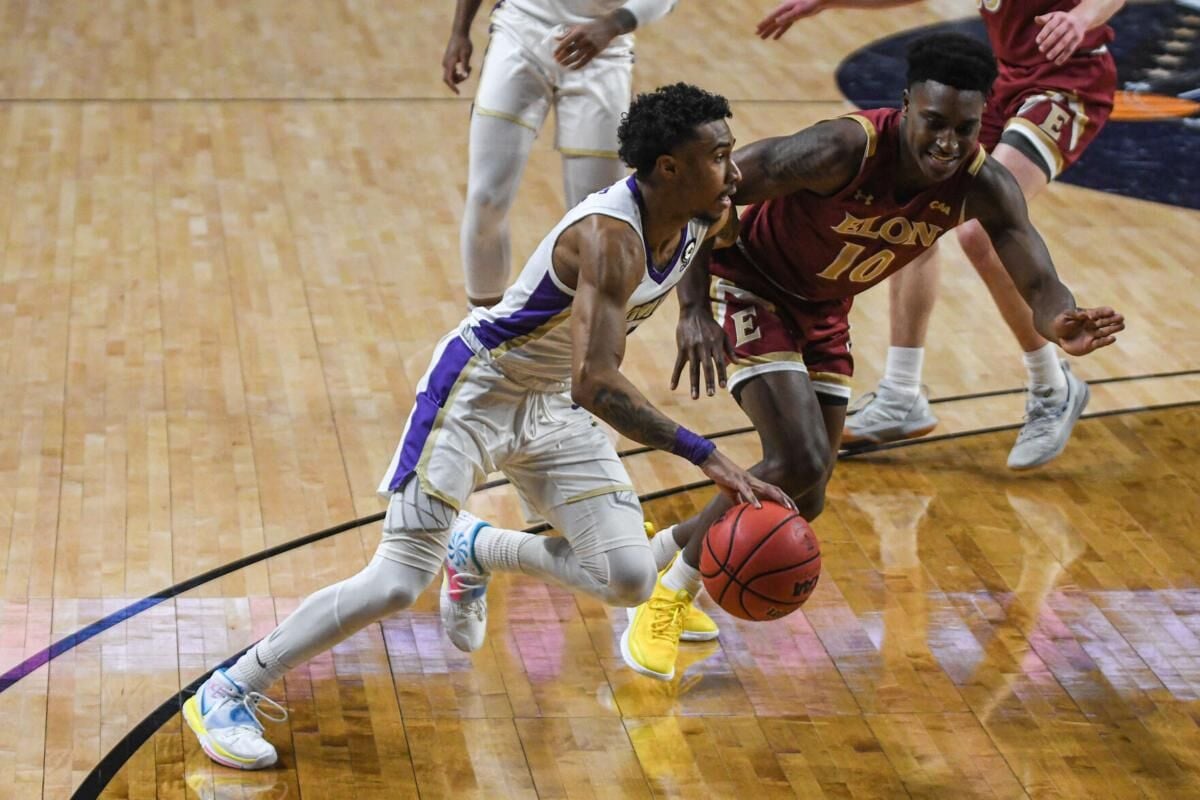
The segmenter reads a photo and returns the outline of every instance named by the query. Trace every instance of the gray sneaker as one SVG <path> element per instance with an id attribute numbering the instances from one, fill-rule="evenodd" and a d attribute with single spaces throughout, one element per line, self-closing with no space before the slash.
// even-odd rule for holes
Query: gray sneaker
<path id="1" fill-rule="evenodd" d="M 925 387 L 914 396 L 891 389 L 886 383 L 881 383 L 877 391 L 864 395 L 856 406 L 849 411 L 844 427 L 842 444 L 848 446 L 858 446 L 884 443 L 920 437 L 927 434 L 937 426 L 939 420 L 931 413 Z"/>
<path id="2" fill-rule="evenodd" d="M 1016 470 L 1027 469 L 1045 464 L 1059 455 L 1064 449 L 1074 427 L 1090 399 L 1090 390 L 1087 383 L 1073 375 L 1068 365 L 1064 361 L 1061 366 L 1067 382 L 1067 399 L 1060 404 L 1052 404 L 1048 396 L 1030 391 L 1027 395 L 1025 424 L 1021 429 L 1007 461 L 1008 467 Z"/>

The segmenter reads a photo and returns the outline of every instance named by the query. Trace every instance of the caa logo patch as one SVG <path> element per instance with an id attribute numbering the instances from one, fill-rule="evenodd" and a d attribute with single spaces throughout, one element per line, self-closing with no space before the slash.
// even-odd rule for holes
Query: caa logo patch
<path id="1" fill-rule="evenodd" d="M 681 261 L 681 267 L 686 267 L 690 262 L 697 248 L 697 241 L 693 238 L 686 246 Z"/>

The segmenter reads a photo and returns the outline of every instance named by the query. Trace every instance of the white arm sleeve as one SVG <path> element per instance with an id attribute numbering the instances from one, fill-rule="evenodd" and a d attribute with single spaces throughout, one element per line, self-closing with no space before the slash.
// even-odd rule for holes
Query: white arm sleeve
<path id="1" fill-rule="evenodd" d="M 677 0 L 630 0 L 624 4 L 623 8 L 633 14 L 637 22 L 637 28 L 641 28 L 666 16 L 675 7 Z"/>

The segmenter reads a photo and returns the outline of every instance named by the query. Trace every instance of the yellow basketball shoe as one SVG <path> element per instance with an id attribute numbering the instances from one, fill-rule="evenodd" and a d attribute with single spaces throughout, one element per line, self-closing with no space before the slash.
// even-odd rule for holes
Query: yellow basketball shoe
<path id="1" fill-rule="evenodd" d="M 640 674 L 666 681 L 673 680 L 683 625 L 693 598 L 686 590 L 673 591 L 665 587 L 660 576 L 649 600 L 635 609 L 632 620 L 622 635 L 621 646 L 622 657 L 628 666 Z"/>
<path id="2" fill-rule="evenodd" d="M 680 640 L 687 642 L 699 642 L 715 640 L 719 635 L 719 628 L 713 619 L 694 603 L 689 606 Z M 657 533 L 654 524 L 646 521 L 644 525 L 648 538 L 653 538 Z M 631 623 L 633 619 L 635 609 L 628 609 L 628 616 Z M 665 573 L 674 559 L 659 574 Z"/>

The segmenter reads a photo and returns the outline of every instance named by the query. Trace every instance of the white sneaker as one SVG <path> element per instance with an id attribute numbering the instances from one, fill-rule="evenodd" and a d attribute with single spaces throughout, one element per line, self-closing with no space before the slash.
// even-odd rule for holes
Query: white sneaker
<path id="1" fill-rule="evenodd" d="M 446 635 L 457 648 L 465 652 L 473 652 L 482 646 L 486 634 L 487 606 L 486 590 L 491 578 L 474 557 L 474 541 L 479 530 L 490 525 L 465 511 L 461 511 L 453 522 L 439 601 L 440 615 Z"/>
<path id="2" fill-rule="evenodd" d="M 1008 467 L 1016 470 L 1032 468 L 1046 463 L 1059 455 L 1064 449 L 1074 427 L 1090 399 L 1090 390 L 1087 383 L 1073 375 L 1067 363 L 1063 362 L 1061 366 L 1067 382 L 1067 397 L 1062 403 L 1052 403 L 1048 389 L 1045 393 L 1031 391 L 1027 393 L 1025 422 L 1009 455 L 1007 463 Z"/>
<path id="3" fill-rule="evenodd" d="M 248 692 L 222 670 L 217 670 L 183 706 L 183 718 L 198 738 L 201 746 L 211 759 L 223 765 L 244 770 L 256 770 L 271 766 L 277 762 L 277 751 L 263 736 L 264 729 L 258 718 L 260 704 L 265 704 L 279 711 L 278 717 L 262 712 L 264 718 L 277 722 L 287 721 L 287 712 L 281 705 L 257 692 Z"/>
<path id="4" fill-rule="evenodd" d="M 915 438 L 928 434 L 937 426 L 938 420 L 930 411 L 926 390 L 922 387 L 915 396 L 890 388 L 887 383 L 881 382 L 877 391 L 864 395 L 848 413 L 844 427 L 842 444 L 850 446 L 884 443 Z"/>

